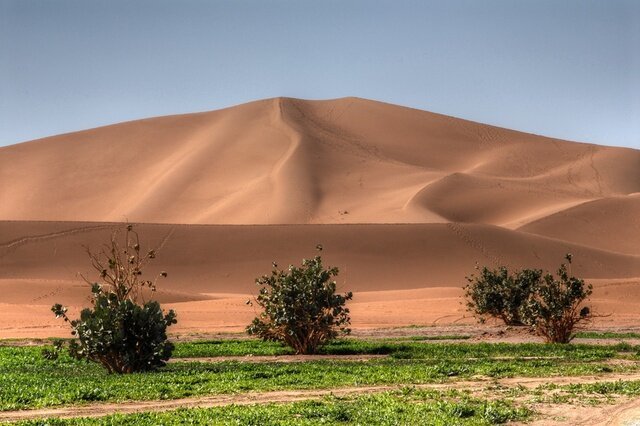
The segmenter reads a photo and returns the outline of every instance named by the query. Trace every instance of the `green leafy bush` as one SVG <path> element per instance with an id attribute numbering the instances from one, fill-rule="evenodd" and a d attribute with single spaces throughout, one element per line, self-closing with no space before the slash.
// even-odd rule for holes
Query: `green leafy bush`
<path id="1" fill-rule="evenodd" d="M 245 329 L 249 335 L 256 335 L 264 340 L 279 341 L 291 347 L 298 354 L 307 354 L 316 353 L 319 347 L 335 338 L 340 334 L 347 334 L 351 331 L 347 328 L 350 323 L 349 310 L 345 306 L 346 302 L 352 299 L 352 293 L 348 292 L 343 295 L 336 294 L 336 282 L 331 279 L 339 274 L 338 267 L 324 269 L 320 255 L 312 259 L 303 259 L 301 267 L 289 266 L 287 271 L 279 270 L 275 262 L 271 275 L 265 275 L 255 280 L 261 288 L 255 301 L 264 311 Z"/>
<path id="2" fill-rule="evenodd" d="M 153 370 L 164 365 L 172 354 L 173 344 L 167 341 L 166 327 L 176 323 L 176 313 L 171 310 L 165 315 L 157 301 L 144 301 L 143 292 L 144 287 L 155 291 L 155 281 L 142 280 L 143 269 L 147 262 L 155 257 L 155 250 L 150 250 L 145 255 L 141 253 L 138 234 L 128 225 L 125 232 L 124 244 L 120 244 L 117 231 L 112 234 L 111 244 L 106 246 L 100 253 L 95 254 L 88 250 L 93 266 L 98 272 L 103 284 L 91 283 L 91 299 L 92 307 L 82 310 L 79 319 L 71 320 L 67 315 L 67 308 L 59 304 L 53 305 L 52 310 L 56 316 L 70 323 L 73 335 L 78 339 L 70 342 L 68 350 L 72 356 L 100 363 L 111 373 L 128 373 Z M 166 277 L 166 272 L 161 272 L 158 277 Z"/>
<path id="3" fill-rule="evenodd" d="M 542 271 L 537 269 L 525 269 L 511 275 L 504 266 L 495 271 L 484 267 L 479 276 L 472 275 L 466 279 L 470 282 L 465 288 L 465 294 L 468 309 L 482 320 L 487 316 L 499 318 L 509 325 L 529 325 L 548 342 L 557 343 L 567 343 L 575 337 L 575 331 L 580 324 L 588 322 L 593 316 L 590 308 L 583 305 L 592 292 L 592 286 L 586 284 L 583 280 L 570 275 L 566 264 L 562 263 L 558 270 L 556 278 L 548 272 L 543 275 Z M 564 256 L 570 266 L 572 259 L 571 253 Z"/>
<path id="4" fill-rule="evenodd" d="M 522 314 L 528 324 L 532 325 L 538 334 L 544 337 L 547 342 L 558 343 L 569 343 L 575 336 L 576 327 L 591 320 L 593 315 L 590 307 L 583 305 L 584 301 L 592 294 L 592 285 L 585 284 L 584 280 L 569 275 L 567 264 L 562 263 L 557 272 L 557 279 L 548 272 L 535 287 L 535 291 L 528 299 L 522 310 Z M 573 257 L 568 253 L 565 258 L 570 266 Z"/>
<path id="5" fill-rule="evenodd" d="M 524 269 L 511 275 L 506 267 L 501 267 L 497 270 L 493 270 L 483 267 L 478 276 L 474 275 L 467 277 L 468 284 L 464 287 L 468 310 L 470 311 L 483 322 L 487 316 L 501 319 L 506 325 L 525 325 L 521 316 L 521 308 L 530 296 L 534 288 L 540 280 L 543 271 L 534 269 Z"/>

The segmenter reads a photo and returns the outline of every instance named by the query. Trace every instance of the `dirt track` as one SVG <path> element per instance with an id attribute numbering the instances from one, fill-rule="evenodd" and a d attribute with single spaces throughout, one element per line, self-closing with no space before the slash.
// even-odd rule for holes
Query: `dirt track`
<path id="1" fill-rule="evenodd" d="M 606 406 L 580 406 L 567 404 L 549 405 L 541 407 L 535 407 L 541 415 L 537 420 L 525 424 L 532 426 L 554 426 L 558 425 L 585 426 L 635 426 L 640 424 L 640 398 L 635 398 L 626 402 L 618 404 Z"/>

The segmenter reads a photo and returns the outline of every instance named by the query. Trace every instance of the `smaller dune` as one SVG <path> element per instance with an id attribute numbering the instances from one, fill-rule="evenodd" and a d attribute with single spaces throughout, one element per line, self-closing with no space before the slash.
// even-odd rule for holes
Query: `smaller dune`
<path id="1" fill-rule="evenodd" d="M 537 220 L 519 228 L 520 231 L 528 232 L 614 252 L 636 255 L 640 254 L 640 193 L 622 197 L 609 197 L 584 203 Z"/>

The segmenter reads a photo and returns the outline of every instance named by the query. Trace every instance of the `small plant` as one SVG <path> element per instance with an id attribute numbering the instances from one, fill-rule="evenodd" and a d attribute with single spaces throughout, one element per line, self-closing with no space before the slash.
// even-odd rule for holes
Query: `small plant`
<path id="1" fill-rule="evenodd" d="M 71 320 L 67 315 L 67 308 L 59 304 L 53 305 L 52 310 L 58 318 L 62 318 L 71 324 L 72 334 L 78 338 L 69 344 L 69 352 L 73 357 L 99 362 L 111 373 L 128 373 L 152 370 L 165 365 L 172 353 L 173 346 L 167 339 L 166 330 L 168 326 L 176 323 L 176 314 L 171 310 L 165 315 L 157 301 L 144 301 L 143 290 L 155 291 L 157 278 L 168 276 L 162 271 L 154 281 L 142 279 L 143 269 L 150 260 L 156 257 L 155 249 L 142 253 L 138 235 L 133 229 L 131 224 L 126 226 L 123 245 L 119 241 L 119 231 L 113 232 L 109 246 L 107 244 L 100 253 L 94 253 L 87 249 L 92 265 L 98 272 L 103 284 L 93 283 L 84 278 L 91 286 L 91 299 L 92 307 L 82 310 L 79 319 Z"/>
<path id="2" fill-rule="evenodd" d="M 526 322 L 532 326 L 538 334 L 545 338 L 548 343 L 569 343 L 575 336 L 576 328 L 582 323 L 589 322 L 593 316 L 591 308 L 582 304 L 592 293 L 592 285 L 586 285 L 584 280 L 569 275 L 567 264 L 563 263 L 557 271 L 558 279 L 549 273 L 545 274 L 543 278 L 536 286 L 535 290 L 528 299 L 522 310 L 522 315 Z M 572 261 L 572 254 L 567 254 L 565 258 L 570 266 Z"/>
<path id="3" fill-rule="evenodd" d="M 48 360 L 53 361 L 57 360 L 61 351 L 63 350 L 64 344 L 64 340 L 60 339 L 53 339 L 52 344 L 52 348 L 46 347 L 42 348 L 42 354 L 43 358 Z"/>
<path id="4" fill-rule="evenodd" d="M 478 276 L 474 275 L 467 277 L 468 284 L 464 288 L 467 307 L 482 323 L 487 316 L 501 319 L 506 325 L 525 325 L 521 316 L 521 308 L 530 296 L 534 288 L 542 277 L 542 270 L 526 269 L 510 274 L 506 267 L 501 267 L 497 270 L 493 270 L 483 267 Z"/>
<path id="5" fill-rule="evenodd" d="M 336 294 L 336 282 L 331 279 L 339 274 L 338 267 L 324 269 L 320 255 L 310 259 L 303 259 L 301 267 L 289 266 L 287 271 L 280 270 L 274 262 L 271 275 L 265 275 L 255 280 L 261 288 L 255 302 L 264 310 L 246 329 L 248 334 L 257 336 L 265 340 L 282 342 L 294 349 L 297 354 L 309 354 L 316 353 L 317 349 L 341 334 L 347 334 L 351 331 L 346 327 L 350 324 L 349 310 L 345 306 L 345 302 L 352 299 L 352 293 L 348 292 L 343 295 Z M 318 251 L 322 250 L 322 246 L 317 246 Z"/>

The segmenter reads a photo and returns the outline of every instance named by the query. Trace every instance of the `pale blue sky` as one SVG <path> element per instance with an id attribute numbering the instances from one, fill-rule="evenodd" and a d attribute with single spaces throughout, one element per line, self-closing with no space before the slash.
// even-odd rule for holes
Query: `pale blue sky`
<path id="1" fill-rule="evenodd" d="M 640 148 L 640 0 L 558 0 L 324 1 L 280 0 L 178 1 L 0 0 L 0 146 L 55 134 L 145 117 L 216 109 L 258 99 L 279 96 L 317 99 L 356 96 L 405 105 L 525 131 L 579 141 Z"/>

